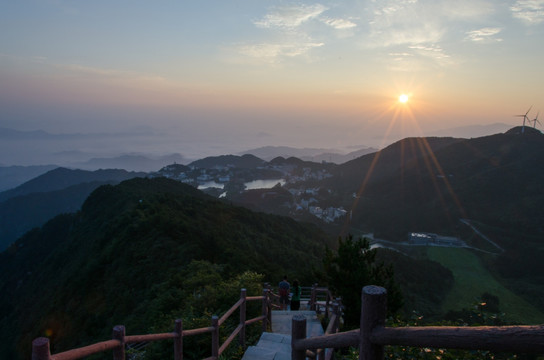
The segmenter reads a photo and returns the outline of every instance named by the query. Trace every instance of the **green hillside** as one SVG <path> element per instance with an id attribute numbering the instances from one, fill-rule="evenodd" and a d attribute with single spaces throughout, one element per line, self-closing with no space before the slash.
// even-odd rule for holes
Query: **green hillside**
<path id="1" fill-rule="evenodd" d="M 252 295 L 258 295 L 263 281 L 278 282 L 284 272 L 306 284 L 313 280 L 313 267 L 320 267 L 325 245 L 331 239 L 314 226 L 298 223 L 289 218 L 252 212 L 212 198 L 189 186 L 163 178 L 149 179 L 137 178 L 115 186 L 105 185 L 94 191 L 77 214 L 58 216 L 41 228 L 29 232 L 0 255 L 0 339 L 0 352 L 13 359 L 29 358 L 30 343 L 34 337 L 50 335 L 53 353 L 109 338 L 113 325 L 124 324 L 132 334 L 151 332 L 166 326 L 167 331 L 176 317 L 186 318 L 188 327 L 202 316 L 224 311 L 234 303 L 241 287 L 247 287 Z"/>
<path id="2" fill-rule="evenodd" d="M 479 300 L 482 294 L 486 292 L 497 296 L 500 300 L 500 310 L 505 313 L 505 317 L 509 322 L 523 324 L 539 324 L 544 322 L 544 314 L 530 303 L 520 297 L 497 281 L 483 265 L 478 257 L 470 250 L 458 248 L 428 247 L 427 252 L 430 259 L 439 263 L 449 269 L 453 273 L 454 283 L 451 289 L 448 293 L 442 305 L 444 312 L 451 310 L 461 310 L 464 308 L 472 308 Z"/>

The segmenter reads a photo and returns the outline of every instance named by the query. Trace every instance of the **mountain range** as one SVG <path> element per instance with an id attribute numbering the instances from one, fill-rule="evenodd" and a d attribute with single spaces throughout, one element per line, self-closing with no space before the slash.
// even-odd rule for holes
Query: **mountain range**
<path id="1" fill-rule="evenodd" d="M 328 162 L 338 164 L 340 164 L 366 154 L 376 152 L 378 149 L 362 146 L 357 150 L 346 153 L 340 150 L 315 148 L 305 148 L 301 149 L 284 146 L 268 146 L 259 148 L 248 150 L 239 154 L 252 154 L 266 161 L 270 161 L 278 157 L 288 158 L 293 157 L 298 158 L 302 160 L 316 162 Z"/>
<path id="2" fill-rule="evenodd" d="M 36 219 L 41 208 L 54 209 L 47 217 L 57 216 L 24 234 L 0 254 L 0 290 L 5 295 L 0 302 L 0 350 L 7 354 L 27 354 L 30 341 L 46 329 L 52 329 L 55 349 L 65 349 L 104 337 L 115 321 L 127 324 L 135 331 L 145 331 L 164 315 L 180 311 L 178 297 L 189 299 L 203 279 L 184 279 L 192 260 L 205 261 L 206 272 L 196 272 L 202 277 L 226 279 L 246 270 L 259 272 L 272 282 L 284 272 L 297 273 L 302 282 L 318 279 L 325 245 L 334 248 L 337 235 L 374 233 L 375 237 L 406 246 L 409 232 L 433 233 L 463 238 L 493 277 L 540 310 L 544 309 L 543 273 L 544 203 L 544 135 L 535 129 L 516 127 L 504 133 L 470 139 L 443 137 L 406 138 L 376 152 L 364 155 L 341 164 L 321 163 L 281 157 L 266 161 L 253 155 L 208 157 L 187 166 L 172 164 L 153 174 L 110 171 L 94 172 L 56 169 L 0 195 L 2 227 L 21 221 L 8 216 L 26 212 Z M 416 309 L 432 315 L 440 314 L 443 299 L 457 280 L 447 268 L 421 257 L 421 251 L 407 247 L 398 252 L 384 252 L 386 261 L 394 261 L 396 275 L 406 294 L 407 310 Z M 272 170 L 285 176 L 287 182 L 272 189 L 243 190 L 225 185 L 224 198 L 211 197 L 180 181 L 192 173 L 199 176 L 225 171 L 236 181 L 243 182 L 258 174 L 271 174 Z M 344 208 L 347 215 L 328 222 L 295 204 L 310 203 L 313 208 Z M 63 211 L 61 203 L 69 199 L 80 200 L 80 204 Z M 480 246 L 485 240 L 484 235 L 499 246 Z"/>

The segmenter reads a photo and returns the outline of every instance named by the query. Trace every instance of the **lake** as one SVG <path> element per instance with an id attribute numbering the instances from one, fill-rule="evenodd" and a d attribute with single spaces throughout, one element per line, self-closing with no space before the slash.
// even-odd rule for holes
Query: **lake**
<path id="1" fill-rule="evenodd" d="M 266 180 L 256 180 L 243 184 L 246 186 L 246 190 L 271 188 L 275 186 L 275 185 L 279 183 L 283 186 L 286 183 L 284 179 L 270 179 Z"/>
<path id="2" fill-rule="evenodd" d="M 222 189 L 224 188 L 224 184 L 218 183 L 214 181 L 209 181 L 198 185 L 197 189 L 201 190 L 209 188 L 217 188 Z"/>
<path id="3" fill-rule="evenodd" d="M 267 180 L 256 180 L 244 183 L 246 190 L 271 188 L 275 186 L 275 185 L 279 183 L 283 186 L 287 182 L 283 179 L 269 179 Z M 202 184 L 198 185 L 197 189 L 201 190 L 209 188 L 215 188 L 224 189 L 224 184 L 213 181 L 209 181 Z"/>

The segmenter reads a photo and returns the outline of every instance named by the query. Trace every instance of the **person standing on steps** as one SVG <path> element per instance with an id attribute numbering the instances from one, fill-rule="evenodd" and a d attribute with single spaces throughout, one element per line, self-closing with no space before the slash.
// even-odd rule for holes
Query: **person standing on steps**
<path id="1" fill-rule="evenodd" d="M 279 290 L 280 302 L 281 310 L 287 310 L 287 309 L 289 302 L 289 295 L 290 285 L 288 281 L 287 280 L 287 276 L 285 275 L 282 280 L 279 284 L 278 288 Z"/>
<path id="2" fill-rule="evenodd" d="M 298 311 L 300 308 L 300 304 L 301 288 L 299 285 L 298 279 L 293 281 L 292 292 L 291 303 L 291 307 L 290 307 L 292 311 Z"/>

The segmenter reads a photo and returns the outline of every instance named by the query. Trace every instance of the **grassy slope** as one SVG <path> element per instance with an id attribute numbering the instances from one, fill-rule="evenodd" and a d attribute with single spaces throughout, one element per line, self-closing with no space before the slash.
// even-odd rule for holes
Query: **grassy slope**
<path id="1" fill-rule="evenodd" d="M 430 259 L 438 262 L 452 271 L 455 282 L 453 287 L 444 301 L 443 306 L 443 311 L 454 310 L 460 310 L 463 308 L 468 308 L 477 301 L 484 292 L 492 293 L 500 298 L 500 310 L 505 313 L 507 321 L 523 324 L 538 324 L 544 322 L 544 314 L 533 306 L 506 288 L 495 279 L 484 267 L 477 256 L 471 251 L 466 249 L 434 247 L 429 247 L 427 253 Z"/>

